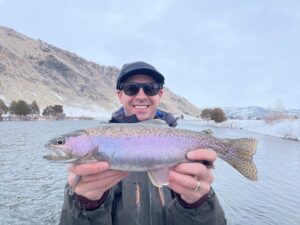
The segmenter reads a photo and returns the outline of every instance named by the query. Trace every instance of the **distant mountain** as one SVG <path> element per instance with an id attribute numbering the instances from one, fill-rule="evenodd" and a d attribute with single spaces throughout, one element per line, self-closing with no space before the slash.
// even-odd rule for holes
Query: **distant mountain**
<path id="1" fill-rule="evenodd" d="M 272 112 L 274 112 L 274 109 L 268 109 L 261 107 L 255 106 L 251 106 L 249 107 L 229 107 L 223 108 L 227 118 L 236 119 L 263 119 L 267 116 Z M 283 113 L 291 115 L 300 115 L 300 109 L 288 109 L 282 111 Z"/>
<path id="2" fill-rule="evenodd" d="M 64 109 L 82 114 L 86 112 L 93 112 L 100 115 L 107 114 L 117 109 L 120 105 L 116 96 L 116 92 L 115 88 L 116 78 L 119 69 L 113 66 L 102 66 L 84 59 L 71 52 L 57 48 L 40 40 L 36 40 L 23 35 L 9 28 L 0 26 L 0 97 L 8 104 L 13 100 L 23 99 L 29 103 L 36 100 L 41 109 L 48 105 L 55 104 L 60 104 L 64 105 Z M 172 112 L 176 114 L 185 114 L 195 116 L 200 115 L 200 110 L 185 99 L 173 93 L 167 88 L 165 88 L 165 95 L 162 100 L 161 108 Z"/>

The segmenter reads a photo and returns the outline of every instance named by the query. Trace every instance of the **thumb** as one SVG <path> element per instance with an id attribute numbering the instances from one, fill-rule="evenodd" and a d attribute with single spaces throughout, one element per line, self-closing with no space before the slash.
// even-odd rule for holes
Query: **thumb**
<path id="1" fill-rule="evenodd" d="M 68 182 L 69 186 L 70 186 L 74 189 L 79 182 L 81 178 L 82 177 L 75 174 L 76 173 L 69 172 L 68 178 Z"/>

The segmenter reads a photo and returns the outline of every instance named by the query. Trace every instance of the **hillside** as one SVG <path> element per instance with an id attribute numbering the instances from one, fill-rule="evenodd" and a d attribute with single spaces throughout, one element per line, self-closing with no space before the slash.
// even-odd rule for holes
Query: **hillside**
<path id="1" fill-rule="evenodd" d="M 103 66 L 86 60 L 73 53 L 56 47 L 40 40 L 36 40 L 19 33 L 9 28 L 0 26 L 0 97 L 8 104 L 13 100 L 23 99 L 29 103 L 36 100 L 41 109 L 48 105 L 55 104 L 60 104 L 64 105 L 65 111 L 72 114 L 89 115 L 108 115 L 112 111 L 117 109 L 120 105 L 116 97 L 115 90 L 116 76 L 120 69 L 113 66 Z M 161 108 L 172 112 L 176 114 L 187 114 L 195 116 L 200 114 L 200 109 L 190 103 L 185 99 L 175 94 L 167 88 L 165 88 L 165 95 L 162 100 Z"/>

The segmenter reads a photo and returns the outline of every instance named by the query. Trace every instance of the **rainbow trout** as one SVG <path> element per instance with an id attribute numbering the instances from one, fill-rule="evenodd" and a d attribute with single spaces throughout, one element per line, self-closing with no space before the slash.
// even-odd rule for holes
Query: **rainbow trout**
<path id="1" fill-rule="evenodd" d="M 206 148 L 214 150 L 219 158 L 223 159 L 250 180 L 257 180 L 257 172 L 256 167 L 252 159 L 256 151 L 256 140 L 250 138 L 232 139 L 221 139 L 214 137 L 210 132 L 199 132 L 170 127 L 160 120 L 152 120 L 144 122 L 125 124 L 104 124 L 97 127 L 77 131 L 60 136 L 49 141 L 46 147 L 53 150 L 53 154 L 43 157 L 49 160 L 62 162 L 83 163 L 97 161 L 107 161 L 112 169 L 127 171 L 148 171 L 152 182 L 155 186 L 160 186 L 165 184 L 166 179 L 161 178 L 160 172 L 179 163 L 189 161 L 186 156 L 189 151 L 199 148 Z"/>

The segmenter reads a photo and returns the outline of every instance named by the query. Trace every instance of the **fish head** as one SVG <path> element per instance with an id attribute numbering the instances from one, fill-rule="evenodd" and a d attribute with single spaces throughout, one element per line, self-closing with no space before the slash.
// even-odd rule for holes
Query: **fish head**
<path id="1" fill-rule="evenodd" d="M 53 161 L 64 162 L 70 162 L 74 163 L 84 161 L 91 161 L 92 155 L 95 148 L 93 145 L 92 138 L 88 136 L 86 130 L 79 130 L 67 134 L 56 137 L 50 140 L 45 146 L 47 148 L 52 151 L 52 154 L 44 156 L 45 159 Z"/>

